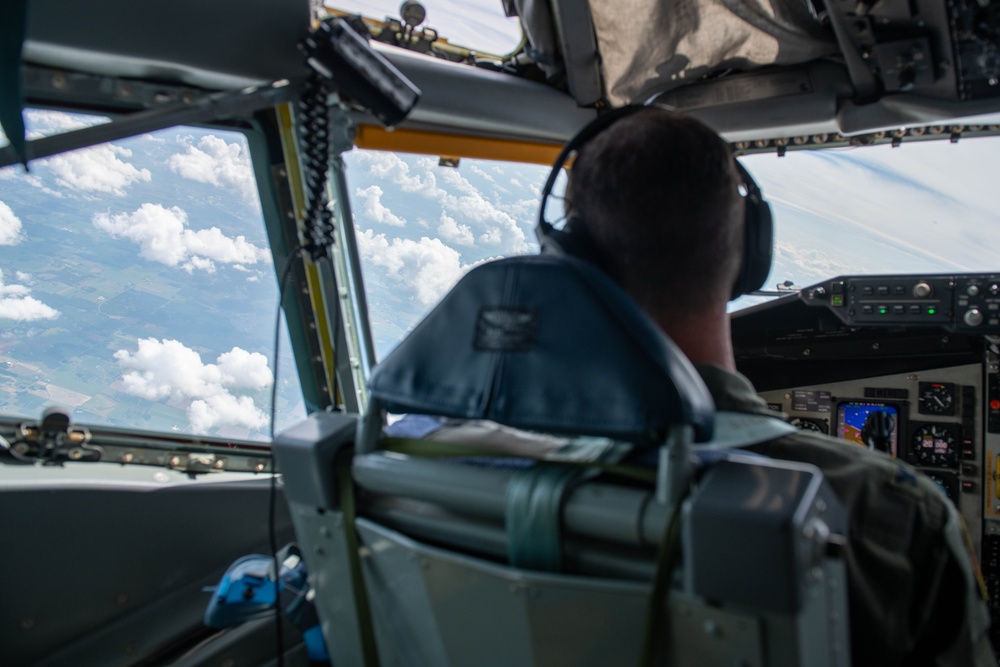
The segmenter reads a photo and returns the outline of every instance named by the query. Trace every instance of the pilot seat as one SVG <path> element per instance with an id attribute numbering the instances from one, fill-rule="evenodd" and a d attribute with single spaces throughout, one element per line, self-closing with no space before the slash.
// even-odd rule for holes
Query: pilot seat
<path id="1" fill-rule="evenodd" d="M 779 419 L 718 412 L 694 367 L 617 285 L 585 261 L 542 254 L 494 261 L 474 268 L 372 373 L 366 414 L 317 413 L 277 437 L 275 451 L 298 540 L 311 575 L 319 616 L 334 665 L 670 665 L 675 666 L 844 667 L 850 660 L 844 565 L 837 551 L 847 524 L 841 505 L 815 466 L 762 458 L 739 449 L 782 433 Z M 411 415 L 386 428 L 387 415 Z M 478 429 L 490 438 L 461 440 Z"/>

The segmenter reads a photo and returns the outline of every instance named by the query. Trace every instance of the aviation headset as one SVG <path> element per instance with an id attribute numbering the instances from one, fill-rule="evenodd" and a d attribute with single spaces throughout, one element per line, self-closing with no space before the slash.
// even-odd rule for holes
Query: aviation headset
<path id="1" fill-rule="evenodd" d="M 543 189 L 536 234 L 543 253 L 568 255 L 584 259 L 600 267 L 602 254 L 592 236 L 587 232 L 584 220 L 572 215 L 561 229 L 557 229 L 545 219 L 547 201 L 557 178 L 570 156 L 597 135 L 619 120 L 650 107 L 633 105 L 623 107 L 603 114 L 588 124 L 567 143 L 556 159 Z M 754 292 L 762 287 L 770 271 L 772 257 L 773 223 L 770 206 L 764 199 L 760 189 L 747 170 L 734 158 L 737 169 L 742 179 L 742 195 L 744 202 L 744 247 L 740 271 L 734 284 L 730 299 Z"/>

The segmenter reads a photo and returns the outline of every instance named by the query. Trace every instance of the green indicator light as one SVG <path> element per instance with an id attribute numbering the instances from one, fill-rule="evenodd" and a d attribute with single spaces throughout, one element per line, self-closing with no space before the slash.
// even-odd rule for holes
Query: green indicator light
<path id="1" fill-rule="evenodd" d="M 929 307 L 927 310 L 927 314 L 932 315 L 933 315 L 936 313 L 936 309 L 932 307 Z"/>
<path id="2" fill-rule="evenodd" d="M 879 307 L 879 313 L 884 315 L 885 314 L 887 313 L 887 309 L 885 307 L 881 307 L 880 309 Z"/>
<path id="3" fill-rule="evenodd" d="M 841 295 L 834 295 L 832 298 L 832 306 L 836 307 L 840 307 L 844 305 L 844 297 Z"/>

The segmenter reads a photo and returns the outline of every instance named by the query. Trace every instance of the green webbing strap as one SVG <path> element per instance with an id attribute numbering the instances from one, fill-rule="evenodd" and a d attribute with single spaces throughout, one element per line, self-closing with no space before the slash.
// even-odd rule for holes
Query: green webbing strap
<path id="1" fill-rule="evenodd" d="M 671 586 L 674 571 L 680 559 L 680 538 L 682 507 L 683 503 L 679 501 L 674 508 L 659 547 L 646 617 L 640 667 L 648 667 L 663 661 L 653 661 L 660 652 L 659 641 L 666 632 L 665 618 L 667 594 Z"/>
<path id="2" fill-rule="evenodd" d="M 360 560 L 360 547 L 355 525 L 356 513 L 355 495 L 351 467 L 353 456 L 353 450 L 346 450 L 337 455 L 334 463 L 337 473 L 341 509 L 356 613 L 363 657 L 365 667 L 378 667 L 379 664 L 370 608 Z"/>
<path id="3" fill-rule="evenodd" d="M 476 447 L 458 443 L 441 442 L 428 439 L 389 437 L 380 441 L 380 448 L 385 451 L 421 458 L 474 457 L 517 458 L 532 458 L 539 461 L 577 469 L 595 468 L 604 472 L 647 483 L 656 483 L 656 470 L 629 465 L 598 460 L 568 459 L 548 459 L 536 457 L 528 457 L 521 453 L 511 453 L 503 450 L 484 447 Z"/>
<path id="4" fill-rule="evenodd" d="M 507 549 L 509 563 L 514 567 L 553 572 L 562 572 L 563 559 L 561 510 L 563 502 L 569 489 L 590 472 L 578 466 L 541 464 L 516 472 L 508 484 L 505 497 L 505 523 L 507 534 Z"/>
<path id="5" fill-rule="evenodd" d="M 25 133 L 22 112 L 23 96 L 21 70 L 21 54 L 26 33 L 28 0 L 3 0 L 0 4 L 0 125 L 5 133 L 18 160 L 27 168 Z"/>

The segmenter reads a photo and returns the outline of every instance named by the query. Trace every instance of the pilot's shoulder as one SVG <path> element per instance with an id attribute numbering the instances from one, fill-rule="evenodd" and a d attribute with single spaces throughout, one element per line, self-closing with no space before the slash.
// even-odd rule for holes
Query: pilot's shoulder
<path id="1" fill-rule="evenodd" d="M 940 487 L 906 463 L 881 452 L 874 451 L 839 439 L 812 432 L 802 431 L 752 448 L 757 452 L 777 459 L 797 461 L 816 465 L 837 493 L 848 506 L 861 502 L 871 507 L 885 503 L 906 502 L 919 504 L 924 514 L 924 519 L 943 524 L 947 519 L 950 504 Z"/>

